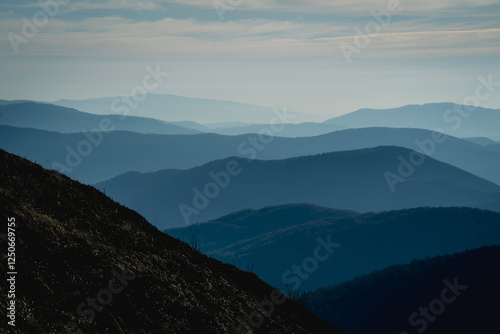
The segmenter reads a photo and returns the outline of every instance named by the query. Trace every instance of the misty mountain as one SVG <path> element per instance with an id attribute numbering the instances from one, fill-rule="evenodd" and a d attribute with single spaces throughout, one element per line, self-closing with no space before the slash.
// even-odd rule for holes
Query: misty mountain
<path id="1" fill-rule="evenodd" d="M 191 121 L 177 121 L 175 122 L 169 122 L 169 124 L 172 124 L 199 131 L 201 133 L 209 132 L 211 130 L 204 125 Z"/>
<path id="2" fill-rule="evenodd" d="M 23 103 L 28 102 L 32 102 L 34 101 L 26 100 L 0 100 L 0 106 L 12 104 Z M 1 113 L 0 115 L 1 117 Z"/>
<path id="3" fill-rule="evenodd" d="M 271 135 L 281 137 L 311 137 L 325 134 L 344 129 L 344 127 L 333 124 L 306 122 L 296 124 L 290 123 L 286 123 L 282 125 L 276 125 L 280 129 L 277 131 L 270 131 L 270 124 L 252 124 L 236 122 L 231 122 L 204 124 L 203 125 L 193 122 L 172 122 L 172 124 L 180 125 L 189 128 L 195 129 L 205 133 L 214 133 L 233 136 L 247 134 L 255 134 L 264 133 L 264 135 Z"/>
<path id="4" fill-rule="evenodd" d="M 473 137 L 469 138 L 464 138 L 467 140 L 474 143 L 478 144 L 482 146 L 486 149 L 490 151 L 496 152 L 500 152 L 500 142 L 494 141 L 488 138 L 484 137 Z"/>
<path id="5" fill-rule="evenodd" d="M 317 136 L 344 129 L 345 127 L 332 124 L 321 123 L 303 122 L 305 123 L 293 124 L 284 124 L 283 130 L 272 134 L 281 137 L 308 137 Z M 255 124 L 257 125 L 242 126 L 219 128 L 215 128 L 205 132 L 217 133 L 223 135 L 232 135 L 253 134 L 251 133 L 259 134 L 262 130 L 267 128 L 270 125 L 262 124 Z"/>
<path id="6" fill-rule="evenodd" d="M 481 333 L 500 333 L 500 325 L 498 321 L 500 289 L 498 285 L 500 274 L 497 263 L 500 256 L 500 246 L 494 246 L 471 250 L 461 253 L 413 261 L 409 264 L 394 266 L 362 276 L 336 286 L 320 289 L 312 293 L 308 302 L 310 309 L 328 321 L 338 321 L 338 326 L 347 334 L 384 333 L 423 333 L 436 334 L 451 333 L 458 334 Z"/>
<path id="7" fill-rule="evenodd" d="M 206 257 L 185 244 L 160 232 L 135 212 L 119 205 L 91 187 L 83 185 L 53 171 L 49 171 L 18 157 L 0 151 L 0 206 L 6 222 L 8 217 L 14 217 L 17 250 L 16 311 L 18 316 L 15 329 L 15 333 L 63 333 L 72 332 L 95 333 L 99 332 L 120 333 L 234 333 L 252 329 L 254 333 L 341 333 L 335 327 L 322 321 L 305 308 L 282 297 L 279 293 L 252 274 L 240 271 L 234 267 Z M 7 328 L 6 306 L 0 309 L 1 328 Z M 2 261 L 0 275 L 3 281 L 7 281 L 7 261 Z M 1 284 L 0 292 L 4 297 L 8 294 L 7 284 Z M 1 238 L 0 246 L 7 250 L 7 239 Z"/>
<path id="8" fill-rule="evenodd" d="M 222 159 L 232 156 L 264 160 L 271 160 L 380 146 L 399 146 L 423 152 L 438 160 L 453 165 L 478 176 L 500 184 L 500 152 L 496 152 L 477 144 L 450 136 L 443 140 L 435 141 L 435 134 L 428 130 L 377 128 L 343 130 L 316 137 L 294 138 L 269 137 L 253 135 L 231 136 L 222 136 L 214 134 L 204 134 L 187 136 L 149 135 L 117 131 L 101 134 L 64 134 L 28 129 L 23 129 L 0 126 L 0 147 L 10 152 L 44 164 L 47 168 L 52 166 L 78 180 L 88 183 L 97 183 L 129 171 L 148 172 L 166 169 L 186 169 L 201 165 L 217 159 Z"/>
<path id="9" fill-rule="evenodd" d="M 169 122 L 182 121 L 192 121 L 200 123 L 229 122 L 264 123 L 270 123 L 276 116 L 272 108 L 265 107 L 229 101 L 193 98 L 171 95 L 148 94 L 146 98 L 140 102 L 135 102 L 132 97 L 115 97 L 99 98 L 79 100 L 63 100 L 55 101 L 54 104 L 75 109 L 94 114 L 120 114 L 120 110 L 128 110 L 129 115 L 153 118 Z M 319 121 L 324 120 L 324 116 L 293 112 L 296 117 L 287 121 L 294 122 Z M 281 124 L 284 121 L 279 120 Z"/>
<path id="10" fill-rule="evenodd" d="M 389 109 L 361 109 L 348 114 L 328 120 L 324 123 L 340 125 L 349 128 L 379 127 L 408 128 L 406 127 L 435 130 L 457 137 L 488 137 L 495 140 L 500 140 L 500 132 L 497 125 L 500 124 L 500 110 L 466 106 L 449 103 L 432 103 L 421 105 L 409 105 L 397 108 Z"/>
<path id="11" fill-rule="evenodd" d="M 211 129 L 220 129 L 229 128 L 242 127 L 246 127 L 256 125 L 262 125 L 264 124 L 255 123 L 235 122 L 216 122 L 212 123 L 209 123 L 203 124 L 206 128 Z"/>
<path id="12" fill-rule="evenodd" d="M 457 168 L 424 156 L 423 164 L 412 169 L 400 161 L 401 157 L 417 156 L 414 151 L 397 147 L 380 147 L 360 150 L 329 153 L 320 155 L 269 161 L 251 160 L 234 157 L 216 161 L 187 170 L 164 170 L 145 174 L 130 172 L 95 185 L 117 201 L 137 211 L 160 228 L 176 227 L 191 223 L 207 221 L 239 210 L 261 208 L 267 206 L 294 203 L 307 203 L 316 205 L 360 211 L 381 211 L 423 206 L 467 206 L 500 210 L 500 187 L 492 183 Z M 405 177 L 400 177 L 397 184 L 393 182 L 399 169 Z"/>
<path id="13" fill-rule="evenodd" d="M 294 288 L 310 290 L 342 282 L 353 278 L 391 265 L 407 263 L 414 259 L 446 254 L 489 245 L 500 244 L 500 213 L 467 208 L 422 208 L 376 213 L 359 214 L 332 210 L 329 217 L 327 209 L 297 205 L 250 211 L 243 211 L 206 223 L 196 224 L 183 228 L 165 230 L 168 234 L 188 243 L 195 236 L 200 250 L 206 254 L 225 262 L 237 264 L 245 269 L 250 268 L 260 277 L 272 285 L 279 287 L 284 286 L 287 279 Z M 302 266 L 306 258 L 313 257 L 317 246 L 333 243 L 330 256 L 327 260 L 317 262 L 317 269 L 287 272 L 294 265 Z M 268 227 L 262 229 L 263 221 L 268 221 Z M 310 263 L 305 266 L 315 267 Z M 302 274 L 308 278 L 302 279 Z"/>
<path id="14" fill-rule="evenodd" d="M 464 139 L 471 142 L 475 143 L 482 146 L 495 145 L 500 145 L 500 142 L 498 142 L 486 137 L 469 137 L 467 138 L 462 138 Z"/>
<path id="15" fill-rule="evenodd" d="M 81 112 L 77 110 L 44 103 L 26 102 L 0 106 L 0 125 L 6 125 L 14 127 L 39 129 L 64 133 L 76 133 L 88 131 L 97 131 L 106 132 L 114 130 L 119 130 L 143 133 L 168 134 L 195 134 L 200 132 L 195 130 L 149 118 L 118 115 L 97 115 Z"/>

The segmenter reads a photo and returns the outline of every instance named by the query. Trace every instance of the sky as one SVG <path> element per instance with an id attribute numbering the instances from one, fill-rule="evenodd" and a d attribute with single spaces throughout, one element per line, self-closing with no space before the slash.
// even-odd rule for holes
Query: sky
<path id="1" fill-rule="evenodd" d="M 80 99 L 127 95 L 144 80 L 148 67 L 159 68 L 170 75 L 152 92 L 199 98 L 220 99 L 303 112 L 333 117 L 362 108 L 386 108 L 434 102 L 450 102 L 461 103 L 477 89 L 479 76 L 500 82 L 500 0 L 251 0 L 200 0 L 140 1 L 122 0 L 100 1 L 43 0 L 37 1 L 1 0 L 0 8 L 0 99 L 29 99 L 48 102 L 63 99 Z M 500 108 L 500 87 L 489 98 L 479 102 L 482 107 Z"/>

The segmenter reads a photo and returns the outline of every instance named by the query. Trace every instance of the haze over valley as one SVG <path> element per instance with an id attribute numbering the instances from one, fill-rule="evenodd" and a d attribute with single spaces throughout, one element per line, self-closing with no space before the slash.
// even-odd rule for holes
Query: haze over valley
<path id="1" fill-rule="evenodd" d="M 124 0 L 5 0 L 0 5 L 0 209 L 2 216 L 0 278 L 0 333 L 17 333 L 333 334 L 500 334 L 500 268 L 500 50 L 498 46 L 500 2 L 494 0 L 458 1 L 355 0 L 236 1 Z"/>

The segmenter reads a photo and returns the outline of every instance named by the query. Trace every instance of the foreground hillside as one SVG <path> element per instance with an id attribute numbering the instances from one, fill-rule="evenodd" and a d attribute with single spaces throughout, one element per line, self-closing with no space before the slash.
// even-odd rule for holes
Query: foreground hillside
<path id="1" fill-rule="evenodd" d="M 456 254 L 413 261 L 409 264 L 390 267 L 335 286 L 318 290 L 311 294 L 308 305 L 312 310 L 328 321 L 335 321 L 346 334 L 389 333 L 470 334 L 491 334 L 500 333 L 500 322 L 498 322 L 500 290 L 498 283 L 500 279 L 500 270 L 497 265 L 500 255 L 500 246 L 492 246 Z"/>
<path id="2" fill-rule="evenodd" d="M 377 213 L 359 214 L 301 205 L 273 207 L 251 211 L 247 210 L 226 216 L 208 223 L 196 224 L 185 228 L 167 230 L 167 234 L 189 242 L 195 235 L 199 247 L 204 253 L 226 262 L 239 264 L 245 268 L 251 266 L 256 274 L 274 286 L 282 286 L 285 279 L 294 284 L 300 277 L 300 284 L 308 290 L 339 283 L 369 272 L 396 264 L 403 264 L 417 258 L 447 254 L 490 245 L 500 244 L 500 213 L 467 208 L 423 208 Z M 298 271 L 282 275 L 295 265 L 315 267 L 304 259 L 314 255 L 315 248 L 329 241 L 333 244 L 330 256 L 324 261 L 317 261 L 317 268 L 311 272 L 305 271 L 305 280 Z"/>
<path id="3" fill-rule="evenodd" d="M 55 172 L 48 171 L 21 158 L 0 151 L 0 207 L 5 223 L 9 217 L 15 217 L 16 249 L 17 253 L 16 264 L 16 328 L 9 327 L 9 333 L 68 333 L 77 327 L 86 333 L 236 333 L 245 326 L 258 333 L 340 333 L 335 327 L 320 320 L 309 311 L 294 303 L 284 300 L 269 286 L 260 281 L 256 276 L 209 258 L 193 250 L 187 245 L 160 232 L 136 213 L 117 204 L 93 188 L 73 181 Z M 0 310 L 0 324 L 3 332 L 7 328 L 6 310 L 3 306 Z M 6 260 L 0 263 L 1 280 L 6 281 Z M 1 284 L 0 291 L 1 296 L 7 296 L 6 284 Z M 268 301 L 262 312 L 256 302 Z M 1 249 L 7 249 L 6 239 L 1 239 Z"/>
<path id="4" fill-rule="evenodd" d="M 339 152 L 273 161 L 260 161 L 232 158 L 216 161 L 189 170 L 165 170 L 147 174 L 128 173 L 95 185 L 117 201 L 139 212 L 161 229 L 214 219 L 233 212 L 245 209 L 258 209 L 266 206 L 296 203 L 307 203 L 321 206 L 359 211 L 381 211 L 426 206 L 466 206 L 500 210 L 500 187 L 492 183 L 454 167 L 426 157 L 425 161 L 391 190 L 385 176 L 387 172 L 397 173 L 401 158 L 410 157 L 413 151 L 397 147 L 378 147 L 373 149 Z"/>

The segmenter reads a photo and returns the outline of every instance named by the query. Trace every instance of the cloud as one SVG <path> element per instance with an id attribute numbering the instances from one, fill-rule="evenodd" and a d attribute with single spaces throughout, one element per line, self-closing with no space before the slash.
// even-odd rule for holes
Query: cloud
<path id="1" fill-rule="evenodd" d="M 42 56 L 97 57 L 163 57 L 203 59 L 210 58 L 231 59 L 269 59 L 290 58 L 288 59 L 339 57 L 341 53 L 339 46 L 341 42 L 352 43 L 355 36 L 354 23 L 335 24 L 255 19 L 230 22 L 200 22 L 193 19 L 183 20 L 168 18 L 152 22 L 134 20 L 117 17 L 95 17 L 82 20 L 76 26 L 73 22 L 54 19 L 23 49 L 26 54 Z M 427 21 L 415 20 L 392 23 L 381 31 L 380 35 L 374 36 L 365 56 L 369 55 L 390 57 L 398 54 L 438 56 L 468 54 L 472 54 L 478 51 L 491 53 L 498 52 L 498 39 L 500 29 L 479 29 L 475 28 L 455 29 L 455 23 L 444 24 L 438 29 L 432 30 Z M 0 22 L 0 32 L 4 33 L 20 22 L 14 19 L 7 19 Z M 7 54 L 11 51 L 8 45 L 2 45 L 2 54 Z M 364 28 L 361 22 L 358 27 Z"/>
<path id="2" fill-rule="evenodd" d="M 263 11 L 267 10 L 278 11 L 308 12 L 323 13 L 326 11 L 334 13 L 341 12 L 360 13 L 387 8 L 389 2 L 394 0 L 270 0 L 217 0 L 213 1 L 207 0 L 170 0 L 170 2 L 203 8 L 212 8 L 215 1 L 227 5 L 237 8 L 239 10 L 254 10 Z M 417 1 L 407 0 L 400 0 L 401 4 L 406 4 L 411 7 L 413 11 L 425 11 L 440 10 L 469 7 L 470 8 L 496 4 L 498 0 L 442 0 L 438 1 L 432 0 L 421 0 Z"/>

